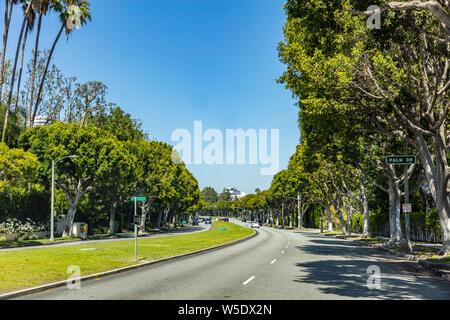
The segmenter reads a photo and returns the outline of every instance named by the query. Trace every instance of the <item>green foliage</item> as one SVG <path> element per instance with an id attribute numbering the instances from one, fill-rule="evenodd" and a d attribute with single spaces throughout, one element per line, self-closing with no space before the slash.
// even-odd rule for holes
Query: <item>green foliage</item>
<path id="1" fill-rule="evenodd" d="M 214 188 L 207 186 L 201 192 L 201 196 L 207 204 L 211 204 L 217 202 L 218 200 L 218 195 Z"/>

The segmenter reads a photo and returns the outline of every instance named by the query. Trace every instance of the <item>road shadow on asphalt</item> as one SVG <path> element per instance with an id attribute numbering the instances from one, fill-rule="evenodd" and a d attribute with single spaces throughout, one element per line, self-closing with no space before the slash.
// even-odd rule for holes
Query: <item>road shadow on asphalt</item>
<path id="1" fill-rule="evenodd" d="M 293 281 L 314 284 L 322 293 L 336 295 L 344 298 L 367 299 L 450 299 L 450 283 L 434 277 L 414 272 L 411 266 L 411 262 L 405 261 L 375 249 L 350 243 L 344 240 L 332 239 L 326 239 L 316 235 L 317 239 L 310 239 L 307 245 L 294 247 L 304 254 L 313 255 L 304 257 L 309 261 L 295 264 L 303 275 Z M 369 289 L 367 284 L 369 279 L 368 268 L 374 265 L 379 266 L 381 273 L 381 284 L 380 289 Z"/>

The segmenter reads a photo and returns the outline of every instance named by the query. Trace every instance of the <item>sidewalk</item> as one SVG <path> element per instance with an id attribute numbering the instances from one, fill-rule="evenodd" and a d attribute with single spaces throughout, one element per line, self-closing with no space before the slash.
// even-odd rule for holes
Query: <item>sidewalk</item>
<path id="1" fill-rule="evenodd" d="M 130 240 L 134 239 L 134 234 L 126 233 L 121 234 L 116 234 L 119 238 L 110 239 L 108 238 L 104 239 L 86 240 L 73 240 L 57 242 L 53 243 L 37 244 L 30 244 L 21 246 L 9 247 L 0 248 L 0 252 L 11 251 L 24 250 L 40 248 L 56 247 L 67 246 L 71 246 L 75 245 L 108 242 Z M 193 226 L 185 227 L 179 230 L 172 230 L 164 232 L 139 234 L 138 235 L 139 238 L 152 238 L 172 236 L 186 234 L 192 234 L 207 231 L 211 229 L 212 225 L 206 225 L 202 224 L 198 226 Z"/>

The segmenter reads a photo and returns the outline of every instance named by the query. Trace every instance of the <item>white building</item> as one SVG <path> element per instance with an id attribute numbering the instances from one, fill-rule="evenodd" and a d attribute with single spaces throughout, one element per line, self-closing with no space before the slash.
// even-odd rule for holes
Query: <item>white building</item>
<path id="1" fill-rule="evenodd" d="M 36 116 L 35 119 L 34 123 L 34 127 L 37 127 L 46 125 L 48 118 L 45 116 Z"/>
<path id="2" fill-rule="evenodd" d="M 246 196 L 246 193 L 238 190 L 237 188 L 233 187 L 228 187 L 224 189 L 226 190 L 224 191 L 228 191 L 230 194 L 232 199 L 234 200 L 238 200 Z"/>

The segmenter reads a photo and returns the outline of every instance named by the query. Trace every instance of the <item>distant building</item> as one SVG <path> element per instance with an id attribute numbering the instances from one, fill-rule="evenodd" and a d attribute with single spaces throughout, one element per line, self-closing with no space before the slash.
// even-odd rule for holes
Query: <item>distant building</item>
<path id="1" fill-rule="evenodd" d="M 224 189 L 226 190 L 224 191 L 228 191 L 230 194 L 232 199 L 234 200 L 238 200 L 242 198 L 246 195 L 246 193 L 241 191 L 234 187 L 228 187 Z"/>
<path id="2" fill-rule="evenodd" d="M 36 116 L 35 119 L 34 123 L 34 127 L 45 126 L 47 124 L 48 118 L 45 116 Z"/>

